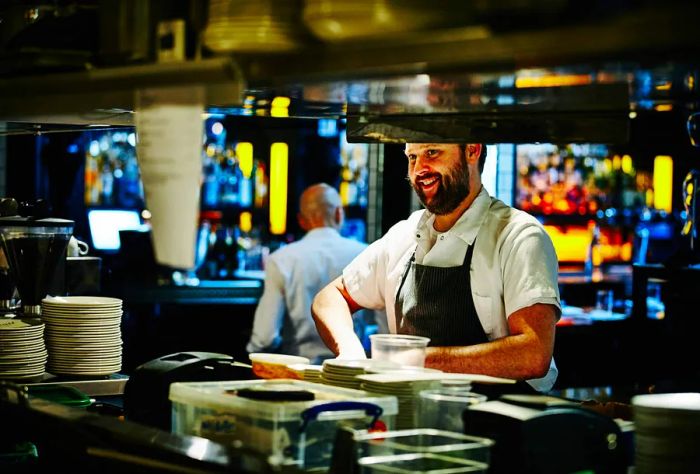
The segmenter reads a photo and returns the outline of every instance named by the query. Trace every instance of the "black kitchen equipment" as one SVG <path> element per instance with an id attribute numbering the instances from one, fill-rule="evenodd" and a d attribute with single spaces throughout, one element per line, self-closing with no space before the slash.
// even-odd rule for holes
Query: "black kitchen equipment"
<path id="1" fill-rule="evenodd" d="M 167 430 L 171 429 L 171 404 L 169 397 L 170 384 L 177 382 L 189 382 L 235 380 L 246 380 L 255 378 L 249 365 L 234 362 L 232 357 L 224 354 L 204 352 L 179 352 L 152 360 L 137 367 L 126 384 L 124 394 L 124 406 L 127 419 Z"/>
<path id="2" fill-rule="evenodd" d="M 489 438 L 495 441 L 491 458 L 490 473 L 563 473 L 585 471 L 600 473 L 626 473 L 627 461 L 621 429 L 613 419 L 584 408 L 577 403 L 553 397 L 538 395 L 505 395 L 499 399 L 470 406 L 463 414 L 466 434 Z"/>
<path id="3" fill-rule="evenodd" d="M 74 222 L 70 220 L 51 218 L 41 218 L 39 213 L 44 214 L 38 201 L 35 206 L 25 210 L 35 213 L 30 215 L 0 217 L 0 241 L 9 266 L 10 274 L 16 285 L 22 302 L 22 312 L 27 315 L 40 313 L 42 300 L 50 290 L 54 293 L 58 273 L 63 274 L 67 246 L 74 227 Z M 62 284 L 63 278 L 58 278 Z"/>

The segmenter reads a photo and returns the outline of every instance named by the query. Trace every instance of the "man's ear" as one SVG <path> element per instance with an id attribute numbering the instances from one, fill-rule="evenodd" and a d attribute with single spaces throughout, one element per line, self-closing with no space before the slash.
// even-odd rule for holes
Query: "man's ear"
<path id="1" fill-rule="evenodd" d="M 297 223 L 298 221 L 300 227 L 305 231 L 308 231 L 308 224 L 307 220 L 303 217 L 301 213 L 297 213 Z"/>
<path id="2" fill-rule="evenodd" d="M 474 163 L 472 162 L 478 161 L 480 155 L 482 150 L 482 144 L 466 144 L 466 153 L 468 161 Z"/>

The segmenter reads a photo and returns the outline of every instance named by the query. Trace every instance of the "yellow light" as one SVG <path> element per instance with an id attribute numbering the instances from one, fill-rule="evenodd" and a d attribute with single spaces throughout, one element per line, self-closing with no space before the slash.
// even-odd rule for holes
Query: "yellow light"
<path id="1" fill-rule="evenodd" d="M 654 199 L 654 193 L 652 189 L 647 189 L 645 195 L 645 205 L 650 208 L 653 207 Z"/>
<path id="2" fill-rule="evenodd" d="M 291 102 L 289 98 L 280 96 L 281 97 L 275 97 L 272 101 L 270 113 L 271 117 L 288 117 L 289 113 L 288 108 Z"/>
<path id="3" fill-rule="evenodd" d="M 654 201 L 654 208 L 668 212 L 672 211 L 672 194 L 673 186 L 672 182 L 673 176 L 673 161 L 671 156 L 656 156 L 654 160 L 653 177 Z"/>
<path id="4" fill-rule="evenodd" d="M 534 77 L 518 77 L 515 82 L 516 88 L 551 87 L 572 86 L 590 84 L 592 81 L 590 75 L 582 74 L 577 75 L 546 75 Z"/>
<path id="5" fill-rule="evenodd" d="M 655 89 L 661 91 L 665 91 L 670 90 L 672 85 L 671 82 L 665 82 L 655 86 Z"/>
<path id="6" fill-rule="evenodd" d="M 286 229 L 287 207 L 288 151 L 288 147 L 287 143 L 278 142 L 271 144 L 270 159 L 270 190 L 269 194 L 270 212 L 270 232 L 275 235 L 280 235 L 285 233 Z"/>
<path id="7" fill-rule="evenodd" d="M 621 167 L 621 159 L 619 155 L 614 155 L 612 162 L 612 166 L 613 170 L 619 170 Z"/>
<path id="8" fill-rule="evenodd" d="M 238 158 L 239 162 L 239 166 L 243 175 L 246 179 L 250 178 L 252 174 L 253 164 L 253 147 L 252 143 L 246 142 L 241 142 L 236 145 L 235 152 Z"/>
<path id="9" fill-rule="evenodd" d="M 241 213 L 239 217 L 239 227 L 242 232 L 250 232 L 252 228 L 252 214 L 246 211 Z"/>
<path id="10" fill-rule="evenodd" d="M 620 250 L 620 256 L 621 260 L 626 261 L 630 261 L 632 258 L 633 251 L 633 247 L 631 242 L 624 242 Z"/>
<path id="11" fill-rule="evenodd" d="M 627 174 L 632 174 L 633 172 L 633 163 L 632 159 L 630 155 L 624 155 L 622 158 L 622 171 Z"/>
<path id="12" fill-rule="evenodd" d="M 659 104 L 654 107 L 654 110 L 658 112 L 668 112 L 673 110 L 673 105 L 671 104 Z"/>
<path id="13" fill-rule="evenodd" d="M 339 194 L 340 194 L 341 202 L 343 206 L 347 206 L 349 202 L 349 182 L 344 181 L 340 183 Z"/>
<path id="14" fill-rule="evenodd" d="M 274 108 L 281 107 L 285 108 L 289 106 L 291 102 L 290 98 L 281 96 L 280 96 L 273 98 L 271 106 Z"/>

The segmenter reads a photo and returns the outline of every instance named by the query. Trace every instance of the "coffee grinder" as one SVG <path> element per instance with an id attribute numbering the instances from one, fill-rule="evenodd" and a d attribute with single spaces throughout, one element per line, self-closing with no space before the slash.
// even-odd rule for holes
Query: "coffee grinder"
<path id="1" fill-rule="evenodd" d="M 74 221 L 62 219 L 15 215 L 13 216 L 0 217 L 0 242 L 8 263 L 11 278 L 16 286 L 21 300 L 22 312 L 25 316 L 41 315 L 41 302 L 44 298 L 60 264 L 65 259 L 67 246 L 74 227 Z"/>

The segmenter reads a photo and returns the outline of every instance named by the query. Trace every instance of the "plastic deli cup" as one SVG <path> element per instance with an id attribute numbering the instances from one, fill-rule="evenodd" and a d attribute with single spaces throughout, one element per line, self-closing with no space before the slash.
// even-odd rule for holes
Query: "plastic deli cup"
<path id="1" fill-rule="evenodd" d="M 403 366 L 408 366 L 423 367 L 425 363 L 426 349 L 430 339 L 426 337 L 396 334 L 380 334 L 370 336 L 371 344 L 371 356 L 372 360 L 397 363 Z"/>

